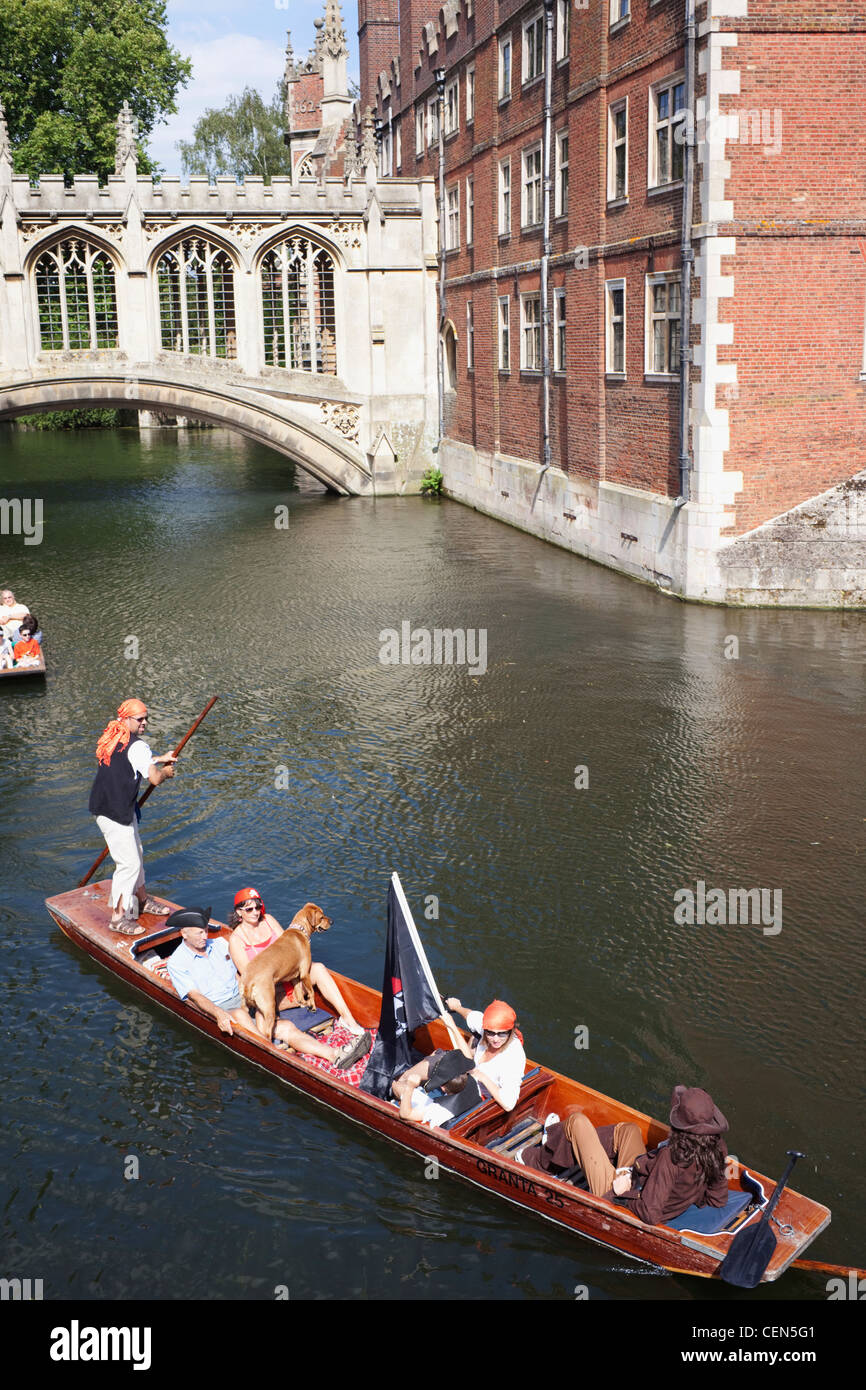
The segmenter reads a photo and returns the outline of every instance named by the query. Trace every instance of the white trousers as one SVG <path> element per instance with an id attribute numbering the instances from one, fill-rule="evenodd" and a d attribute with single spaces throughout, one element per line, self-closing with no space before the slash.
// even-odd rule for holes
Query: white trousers
<path id="1" fill-rule="evenodd" d="M 145 880 L 143 860 L 143 851 L 136 818 L 130 826 L 120 824 L 104 816 L 97 816 L 96 820 L 116 866 L 112 881 L 110 897 L 112 909 L 120 904 L 127 913 L 135 900 L 134 912 L 137 916 L 138 906 L 135 889 L 144 886 Z"/>

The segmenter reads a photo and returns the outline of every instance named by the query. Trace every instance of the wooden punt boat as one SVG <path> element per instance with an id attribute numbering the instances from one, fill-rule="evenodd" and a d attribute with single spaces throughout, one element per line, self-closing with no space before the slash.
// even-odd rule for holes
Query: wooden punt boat
<path id="1" fill-rule="evenodd" d="M 538 1131 L 548 1112 L 563 1114 L 569 1105 L 581 1105 L 596 1126 L 634 1119 L 650 1150 L 668 1136 L 668 1126 L 567 1077 L 528 1061 L 517 1106 L 508 1116 L 490 1099 L 458 1118 L 449 1129 L 433 1129 L 402 1120 L 395 1106 L 371 1096 L 310 1059 L 278 1049 L 264 1039 L 242 1034 L 223 1035 L 214 1020 L 176 996 L 163 964 L 180 939 L 158 916 L 143 919 L 153 927 L 134 940 L 109 930 L 108 880 L 46 899 L 47 910 L 70 940 L 123 980 L 209 1038 L 332 1109 L 450 1171 L 520 1207 L 623 1254 L 677 1273 L 713 1277 L 736 1232 L 759 1217 L 759 1205 L 741 1212 L 737 1225 L 715 1235 L 645 1224 L 620 1205 L 554 1177 L 523 1167 L 510 1156 L 503 1137 L 522 1127 L 521 1138 Z M 774 1281 L 830 1223 L 830 1210 L 786 1187 L 775 1210 L 777 1245 L 762 1282 Z M 375 1029 L 380 1018 L 380 992 L 332 971 L 358 1022 Z M 415 1031 L 415 1046 L 423 1052 L 451 1044 L 444 1026 L 438 1020 Z M 728 1184 L 734 1194 L 743 1190 L 742 1169 L 735 1165 Z M 773 1181 L 753 1172 L 767 1199 L 775 1189 Z M 213 933 L 228 938 L 229 927 L 214 923 Z M 328 1012 L 328 1006 L 317 996 L 316 1004 Z"/>
<path id="2" fill-rule="evenodd" d="M 39 662 L 37 665 L 23 667 L 21 666 L 16 666 L 9 668 L 0 669 L 0 678 L 31 677 L 45 675 L 46 669 L 44 652 L 40 651 Z"/>

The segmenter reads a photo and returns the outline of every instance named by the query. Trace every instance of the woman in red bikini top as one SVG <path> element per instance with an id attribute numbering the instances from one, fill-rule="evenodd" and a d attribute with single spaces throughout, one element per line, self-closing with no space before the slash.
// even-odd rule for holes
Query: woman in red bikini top
<path id="1" fill-rule="evenodd" d="M 264 903 L 254 888 L 244 888 L 237 892 L 234 899 L 234 908 L 227 923 L 233 930 L 229 945 L 231 958 L 239 972 L 264 949 L 282 935 L 282 929 L 277 921 L 265 911 Z"/>
<path id="2" fill-rule="evenodd" d="M 234 908 L 228 919 L 229 928 L 233 928 L 229 943 L 230 956 L 239 974 L 263 950 L 282 935 L 283 929 L 276 918 L 266 912 L 262 897 L 253 887 L 239 889 L 234 898 Z M 355 1035 L 360 1035 L 363 1031 L 354 1018 L 334 979 L 322 963 L 313 961 L 310 970 L 311 982 L 321 995 L 337 1012 L 339 1022 Z M 279 1004 L 280 1009 L 293 1006 L 293 987 L 288 987 L 284 998 Z"/>

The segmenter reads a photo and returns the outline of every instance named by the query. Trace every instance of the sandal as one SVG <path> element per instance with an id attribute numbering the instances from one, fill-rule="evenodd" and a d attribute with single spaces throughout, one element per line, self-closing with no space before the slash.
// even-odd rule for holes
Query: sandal
<path id="1" fill-rule="evenodd" d="M 136 920 L 124 915 L 116 922 L 109 922 L 109 926 L 111 930 L 123 935 L 135 937 L 144 934 L 145 930 L 144 926 L 139 924 Z"/>
<path id="2" fill-rule="evenodd" d="M 142 913 L 147 913 L 158 916 L 168 916 L 170 913 L 170 909 L 148 895 L 143 905 L 140 905 L 139 911 Z"/>

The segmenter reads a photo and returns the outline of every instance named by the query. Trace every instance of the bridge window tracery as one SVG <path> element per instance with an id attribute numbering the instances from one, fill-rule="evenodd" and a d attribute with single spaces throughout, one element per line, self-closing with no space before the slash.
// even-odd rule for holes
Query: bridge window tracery
<path id="1" fill-rule="evenodd" d="M 327 251 L 304 237 L 295 236 L 271 248 L 261 263 L 265 361 L 268 365 L 332 375 L 337 374 L 334 279 L 334 261 Z"/>
<path id="2" fill-rule="evenodd" d="M 43 253 L 36 262 L 35 274 L 41 350 L 46 351 L 100 349 L 112 349 L 118 347 L 118 325 L 114 266 L 109 256 L 99 247 L 80 238 L 67 238 Z"/>
<path id="3" fill-rule="evenodd" d="M 237 343 L 232 260 L 225 251 L 200 237 L 191 237 L 176 243 L 159 258 L 156 275 L 159 301 L 161 344 L 164 349 L 190 354 L 233 359 L 237 356 Z"/>

